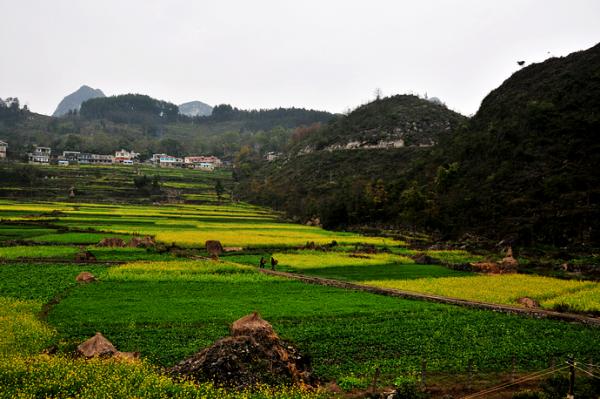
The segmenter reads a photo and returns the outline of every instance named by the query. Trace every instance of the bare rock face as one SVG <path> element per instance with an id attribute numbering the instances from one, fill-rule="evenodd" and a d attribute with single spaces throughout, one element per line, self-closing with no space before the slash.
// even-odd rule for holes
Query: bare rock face
<path id="1" fill-rule="evenodd" d="M 89 283 L 97 281 L 97 278 L 92 274 L 88 272 L 82 272 L 78 274 L 76 278 L 76 281 L 82 283 Z"/>
<path id="2" fill-rule="evenodd" d="M 116 237 L 106 237 L 101 240 L 97 245 L 99 247 L 125 247 L 127 246 L 125 242 L 125 241 L 120 238 Z"/>
<path id="3" fill-rule="evenodd" d="M 213 257 L 217 257 L 223 253 L 223 247 L 220 241 L 216 240 L 207 240 L 205 244 L 208 254 Z"/>
<path id="4" fill-rule="evenodd" d="M 110 357 L 114 355 L 118 352 L 114 345 L 108 340 L 98 331 L 93 337 L 85 341 L 77 347 L 77 352 L 78 354 L 87 358 L 98 357 Z"/>
<path id="5" fill-rule="evenodd" d="M 171 369 L 172 375 L 190 378 L 198 382 L 209 381 L 221 386 L 240 388 L 249 387 L 259 384 L 268 384 L 272 385 L 289 384 L 309 385 L 313 382 L 310 372 L 309 360 L 301 355 L 294 347 L 280 340 L 269 322 L 263 320 L 256 312 L 238 320 L 232 324 L 231 329 L 232 336 L 221 339 L 208 348 L 183 361 Z"/>
<path id="6" fill-rule="evenodd" d="M 534 299 L 527 297 L 524 297 L 517 299 L 517 303 L 527 308 L 539 308 L 539 302 Z"/>

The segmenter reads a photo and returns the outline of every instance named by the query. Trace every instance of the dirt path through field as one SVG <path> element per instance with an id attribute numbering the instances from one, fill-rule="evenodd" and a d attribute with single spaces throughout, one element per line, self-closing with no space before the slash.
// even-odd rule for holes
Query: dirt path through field
<path id="1" fill-rule="evenodd" d="M 300 274 L 275 271 L 264 269 L 259 269 L 259 271 L 266 274 L 298 280 L 307 283 L 368 292 L 381 295 L 429 301 L 434 302 L 488 310 L 506 313 L 522 315 L 539 318 L 545 318 L 585 324 L 600 327 L 600 318 L 595 318 L 577 314 L 559 312 L 541 309 L 522 308 L 514 306 L 473 301 L 435 295 L 385 288 L 370 286 L 337 280 L 309 276 Z"/>

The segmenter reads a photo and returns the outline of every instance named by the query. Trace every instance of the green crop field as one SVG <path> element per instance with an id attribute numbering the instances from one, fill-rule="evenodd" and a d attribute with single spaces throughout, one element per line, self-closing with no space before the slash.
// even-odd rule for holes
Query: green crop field
<path id="1" fill-rule="evenodd" d="M 572 354 L 579 358 L 600 360 L 600 330 L 595 327 L 518 316 L 313 285 L 260 273 L 257 269 L 260 257 L 279 259 L 278 270 L 408 290 L 512 304 L 519 295 L 538 298 L 544 307 L 587 311 L 597 308 L 597 283 L 561 280 L 531 275 L 487 276 L 453 270 L 442 265 L 419 265 L 410 257 L 418 253 L 403 242 L 288 223 L 271 211 L 246 204 L 215 204 L 126 205 L 116 204 L 52 202 L 22 203 L 4 200 L 0 204 L 0 250 L 0 386 L 10 387 L 2 397 L 44 397 L 79 389 L 103 378 L 112 379 L 101 391 L 85 391 L 81 398 L 114 391 L 114 397 L 127 397 L 126 391 L 149 397 L 224 397 L 228 395 L 250 397 L 320 397 L 328 393 L 297 388 L 261 388 L 253 392 L 228 392 L 212 386 L 177 382 L 162 373 L 163 367 L 169 367 L 227 335 L 230 323 L 256 310 L 273 325 L 278 334 L 311 358 L 315 375 L 322 381 L 369 381 L 376 369 L 381 371 L 380 384 L 389 384 L 399 376 L 415 374 L 425 359 L 429 371 L 441 375 L 462 375 L 470 366 L 487 373 L 502 373 L 512 369 L 513 360 L 521 372 L 545 369 L 550 359 Z M 140 351 L 143 361 L 132 365 L 107 360 L 87 362 L 68 357 L 76 346 L 99 330 L 122 351 Z M 135 235 L 151 235 L 159 244 L 154 248 L 106 248 L 95 245 L 104 237 L 121 237 L 127 242 Z M 428 255 L 452 264 L 481 260 L 481 256 L 462 251 L 427 251 Z M 204 241 L 215 238 L 236 251 L 224 254 L 219 261 L 205 260 Z M 95 264 L 74 264 L 74 255 L 84 249 L 96 256 Z M 100 281 L 85 285 L 75 283 L 75 276 L 82 271 L 92 272 Z M 302 249 L 308 241 L 322 246 L 334 242 L 329 251 Z M 52 346 L 55 355 L 40 354 Z M 376 248 L 373 254 L 360 248 Z"/>

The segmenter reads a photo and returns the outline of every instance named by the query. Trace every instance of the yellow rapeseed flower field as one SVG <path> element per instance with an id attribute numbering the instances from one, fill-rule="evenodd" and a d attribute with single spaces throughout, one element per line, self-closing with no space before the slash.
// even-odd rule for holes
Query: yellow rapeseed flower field
<path id="1" fill-rule="evenodd" d="M 555 304 L 566 303 L 577 304 L 578 310 L 587 311 L 600 311 L 600 283 L 558 279 L 550 277 L 516 274 L 507 274 L 503 275 L 476 275 L 461 277 L 428 278 L 408 280 L 388 280 L 368 281 L 363 283 L 368 285 L 431 294 L 476 301 L 505 304 L 517 305 L 517 299 L 524 297 L 532 298 L 540 302 L 541 306 L 547 308 L 553 308 Z M 580 301 L 584 298 L 585 302 Z"/>

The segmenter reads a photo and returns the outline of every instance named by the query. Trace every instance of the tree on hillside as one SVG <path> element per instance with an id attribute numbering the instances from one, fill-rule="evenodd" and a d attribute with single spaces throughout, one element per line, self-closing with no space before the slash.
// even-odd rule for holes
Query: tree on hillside
<path id="1" fill-rule="evenodd" d="M 215 184 L 215 190 L 217 197 L 218 201 L 221 202 L 223 194 L 224 194 L 224 188 L 220 179 L 217 179 L 216 183 Z"/>

